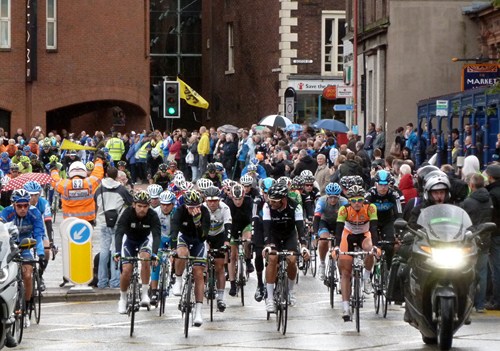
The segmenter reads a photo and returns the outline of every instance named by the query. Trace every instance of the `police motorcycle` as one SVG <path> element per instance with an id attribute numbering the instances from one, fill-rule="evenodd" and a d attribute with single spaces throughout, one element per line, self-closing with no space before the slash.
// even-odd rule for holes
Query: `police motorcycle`
<path id="1" fill-rule="evenodd" d="M 479 225 L 473 233 L 469 229 L 472 225 L 471 219 L 465 211 L 460 207 L 448 204 L 438 204 L 423 208 L 417 222 L 420 227 L 417 231 L 409 227 L 403 219 L 395 220 L 395 229 L 407 231 L 414 236 L 413 244 L 404 275 L 404 293 L 406 308 L 405 321 L 420 331 L 424 344 L 437 344 L 441 350 L 447 350 L 451 348 L 454 334 L 464 323 L 468 324 L 476 289 L 474 268 L 477 256 L 476 240 L 480 234 L 493 230 L 497 226 L 493 223 L 486 223 Z"/>

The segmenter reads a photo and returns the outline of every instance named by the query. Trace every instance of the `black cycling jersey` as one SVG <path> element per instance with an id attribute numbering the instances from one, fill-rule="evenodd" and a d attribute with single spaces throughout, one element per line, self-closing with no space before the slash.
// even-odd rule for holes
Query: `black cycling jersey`
<path id="1" fill-rule="evenodd" d="M 373 187 L 368 190 L 366 197 L 367 201 L 374 204 L 377 208 L 377 213 L 379 225 L 385 224 L 389 222 L 393 222 L 396 218 L 400 218 L 402 215 L 402 208 L 400 199 L 401 197 L 397 190 L 389 189 L 386 195 L 383 196 L 377 193 L 376 187 Z"/>
<path id="2" fill-rule="evenodd" d="M 243 204 L 239 207 L 235 206 L 233 201 L 230 199 L 226 199 L 226 203 L 230 209 L 231 213 L 232 221 L 232 227 L 231 232 L 236 235 L 242 232 L 244 228 L 252 223 L 252 219 L 253 201 L 250 197 L 244 197 Z"/>
<path id="3" fill-rule="evenodd" d="M 164 176 L 161 175 L 161 172 L 157 172 L 154 176 L 153 178 L 153 182 L 158 185 L 162 186 L 163 190 L 167 190 L 170 183 L 172 179 L 172 176 L 168 173 Z"/>
<path id="4" fill-rule="evenodd" d="M 193 218 L 189 213 L 186 207 L 183 205 L 176 210 L 174 214 L 173 219 L 171 223 L 171 235 L 174 248 L 177 243 L 177 238 L 180 232 L 186 237 L 190 237 L 199 239 L 203 241 L 206 240 L 210 229 L 210 215 L 209 210 L 205 206 L 201 206 L 201 218 L 199 224 L 200 225 L 196 225 Z"/>
<path id="5" fill-rule="evenodd" d="M 215 176 L 213 177 L 211 177 L 208 171 L 201 177 L 207 179 L 208 179 L 212 181 L 214 186 L 220 189 L 222 188 L 222 176 L 219 174 L 215 174 Z"/>
<path id="6" fill-rule="evenodd" d="M 314 215 L 315 205 L 316 200 L 321 196 L 320 191 L 315 188 L 310 192 L 307 192 L 303 191 L 301 195 L 302 199 L 302 204 L 304 212 L 304 215 L 307 219 L 312 220 Z"/>
<path id="7" fill-rule="evenodd" d="M 116 252 L 121 252 L 123 237 L 125 234 L 130 239 L 134 241 L 144 241 L 151 233 L 153 238 L 152 252 L 156 254 L 160 245 L 161 237 L 161 224 L 158 215 L 153 209 L 149 208 L 145 217 L 141 219 L 137 218 L 135 210 L 133 207 L 128 207 L 123 211 L 118 220 L 115 235 L 115 248 Z"/>
<path id="8" fill-rule="evenodd" d="M 249 193 L 245 194 L 246 197 L 250 197 L 253 201 L 256 197 L 260 196 L 260 194 L 259 190 L 253 187 L 252 187 Z"/>
<path id="9" fill-rule="evenodd" d="M 304 235 L 304 228 L 302 207 L 290 198 L 288 198 L 286 207 L 282 210 L 272 210 L 268 203 L 264 204 L 262 217 L 263 221 L 265 240 L 266 245 L 273 242 L 273 238 L 280 240 L 284 240 L 289 237 L 298 235 L 299 240 L 304 244 L 306 243 Z"/>

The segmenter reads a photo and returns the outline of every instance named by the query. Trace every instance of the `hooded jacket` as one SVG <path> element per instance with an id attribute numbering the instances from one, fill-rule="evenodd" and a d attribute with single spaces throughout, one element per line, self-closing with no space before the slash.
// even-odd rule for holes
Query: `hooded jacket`
<path id="1" fill-rule="evenodd" d="M 131 205 L 133 200 L 132 196 L 121 183 L 111 178 L 107 177 L 102 180 L 101 185 L 95 194 L 96 211 L 97 215 L 96 220 L 97 225 L 106 224 L 104 212 L 110 210 L 117 210 L 119 214 L 127 207 Z"/>
<path id="2" fill-rule="evenodd" d="M 310 170 L 313 174 L 315 173 L 318 166 L 317 162 L 315 159 L 308 155 L 304 156 L 304 158 L 303 156 L 297 164 L 293 172 L 294 177 L 295 176 L 300 175 L 303 170 Z"/>
<path id="3" fill-rule="evenodd" d="M 410 174 L 406 174 L 404 175 L 403 175 L 399 183 L 399 188 L 403 194 L 404 196 L 405 201 L 408 203 L 409 200 L 418 196 L 417 190 L 415 188 L 413 182 L 412 176 Z"/>

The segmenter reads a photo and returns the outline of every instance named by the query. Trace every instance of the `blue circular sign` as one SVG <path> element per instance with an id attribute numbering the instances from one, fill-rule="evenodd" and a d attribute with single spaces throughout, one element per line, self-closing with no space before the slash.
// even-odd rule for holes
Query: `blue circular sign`
<path id="1" fill-rule="evenodd" d="M 90 227 L 85 224 L 86 223 L 77 222 L 72 225 L 69 230 L 70 237 L 72 241 L 78 244 L 82 244 L 88 241 L 90 237 L 91 233 Z"/>

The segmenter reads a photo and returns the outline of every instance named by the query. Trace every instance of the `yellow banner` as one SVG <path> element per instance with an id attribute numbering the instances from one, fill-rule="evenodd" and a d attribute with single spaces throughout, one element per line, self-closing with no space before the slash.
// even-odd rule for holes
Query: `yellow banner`
<path id="1" fill-rule="evenodd" d="M 180 97 L 186 101 L 190 105 L 206 109 L 210 108 L 209 107 L 209 103 L 200 95 L 193 89 L 183 81 L 181 79 L 177 78 L 178 83 L 179 81 L 180 87 Z"/>
<path id="2" fill-rule="evenodd" d="M 92 150 L 90 151 L 96 150 L 96 148 L 87 146 L 84 146 L 70 141 L 66 139 L 64 139 L 61 145 L 60 149 L 65 150 Z"/>

